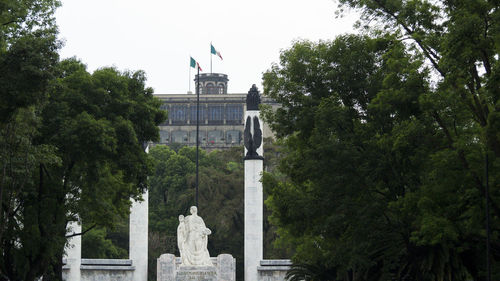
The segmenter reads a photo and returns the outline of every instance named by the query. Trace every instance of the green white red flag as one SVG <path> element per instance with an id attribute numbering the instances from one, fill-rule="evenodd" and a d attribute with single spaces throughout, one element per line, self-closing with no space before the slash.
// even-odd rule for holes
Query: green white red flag
<path id="1" fill-rule="evenodd" d="M 199 71 L 203 71 L 198 62 L 191 57 L 190 58 L 190 67 L 194 68 L 198 67 Z"/>
<path id="2" fill-rule="evenodd" d="M 212 44 L 211 45 L 211 54 L 217 55 L 222 61 L 223 59 L 219 51 L 216 50 Z"/>

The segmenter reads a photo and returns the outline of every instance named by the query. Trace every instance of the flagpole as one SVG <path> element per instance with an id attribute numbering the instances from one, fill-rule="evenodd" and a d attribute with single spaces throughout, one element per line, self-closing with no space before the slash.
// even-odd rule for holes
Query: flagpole
<path id="1" fill-rule="evenodd" d="M 199 67 L 197 64 L 197 70 L 198 68 L 196 82 L 197 103 L 196 108 L 197 108 L 196 119 L 196 170 L 196 190 L 195 201 L 197 209 L 198 207 L 198 199 L 199 179 L 199 83 Z"/>
<path id="2" fill-rule="evenodd" d="M 191 65 L 189 68 L 189 76 L 188 80 L 189 84 L 188 88 L 188 92 L 192 92 L 190 90 L 190 84 L 191 86 L 190 81 L 191 69 Z"/>
<path id="3" fill-rule="evenodd" d="M 210 72 L 212 75 L 212 51 L 210 51 Z M 212 41 L 211 44 L 211 49 L 213 45 L 212 46 Z"/>

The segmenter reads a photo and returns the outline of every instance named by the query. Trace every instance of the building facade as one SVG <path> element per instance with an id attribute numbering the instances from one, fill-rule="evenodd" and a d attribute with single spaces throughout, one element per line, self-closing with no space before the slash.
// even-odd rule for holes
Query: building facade
<path id="1" fill-rule="evenodd" d="M 227 87 L 228 79 L 226 74 L 212 73 L 200 74 L 200 80 L 199 140 L 201 147 L 208 150 L 221 149 L 243 145 L 243 140 L 244 118 L 246 110 L 246 99 L 247 93 L 239 93 L 227 94 Z M 168 118 L 164 123 L 160 125 L 160 144 L 164 144 L 169 145 L 173 143 L 177 143 L 190 146 L 196 146 L 197 95 L 192 93 L 185 94 L 161 94 L 154 95 L 162 101 L 162 108 L 168 112 Z M 264 123 L 263 133 L 264 137 L 271 137 L 272 133 Z M 263 103 L 270 104 L 274 107 L 276 103 L 269 99 L 263 98 Z"/>

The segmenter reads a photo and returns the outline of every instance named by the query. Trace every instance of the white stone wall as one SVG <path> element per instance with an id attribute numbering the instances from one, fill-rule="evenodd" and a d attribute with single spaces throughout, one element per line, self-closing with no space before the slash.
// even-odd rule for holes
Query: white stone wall
<path id="1" fill-rule="evenodd" d="M 92 270 L 82 270 L 81 277 L 81 281 L 133 281 L 133 271 L 123 270 L 105 270 L 96 269 Z"/>
<path id="2" fill-rule="evenodd" d="M 132 260 L 124 259 L 79 259 L 78 262 L 79 266 L 72 272 L 70 267 L 66 264 L 63 268 L 63 280 L 70 281 L 76 281 L 74 280 L 85 281 L 133 281 L 133 274 L 135 269 L 132 264 Z M 75 271 L 77 275 L 73 274 Z"/>
<path id="3" fill-rule="evenodd" d="M 286 281 L 286 275 L 292 264 L 291 260 L 262 260 L 259 267 L 257 268 L 258 272 L 258 281 Z"/>

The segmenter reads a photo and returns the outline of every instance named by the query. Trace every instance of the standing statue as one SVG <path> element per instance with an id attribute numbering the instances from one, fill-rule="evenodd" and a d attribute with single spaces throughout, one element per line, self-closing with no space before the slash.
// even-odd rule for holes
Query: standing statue
<path id="1" fill-rule="evenodd" d="M 213 266 L 207 247 L 208 241 L 208 237 L 211 233 L 211 230 L 206 227 L 202 218 L 197 215 L 197 207 L 193 206 L 190 209 L 191 215 L 184 217 L 179 215 L 179 225 L 177 231 L 178 245 L 182 263 L 181 265 L 188 266 Z"/>
<path id="2" fill-rule="evenodd" d="M 182 262 L 183 264 L 184 262 L 183 257 L 185 257 L 184 253 L 183 252 L 184 244 L 183 246 L 185 239 L 186 241 L 186 229 L 185 222 L 184 224 L 185 219 L 183 215 L 180 215 L 179 218 L 179 225 L 177 229 L 177 239 L 179 251 Z"/>

